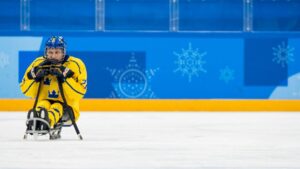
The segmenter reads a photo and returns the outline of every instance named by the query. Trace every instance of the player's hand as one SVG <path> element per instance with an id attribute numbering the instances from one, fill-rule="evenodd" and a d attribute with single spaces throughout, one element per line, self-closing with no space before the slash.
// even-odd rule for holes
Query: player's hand
<path id="1" fill-rule="evenodd" d="M 33 67 L 27 75 L 28 79 L 33 79 L 37 82 L 39 82 L 43 77 L 48 75 L 49 73 L 49 71 L 44 67 L 51 65 L 51 62 L 49 60 L 45 59 L 45 60 L 41 62 L 38 66 Z"/>
<path id="2" fill-rule="evenodd" d="M 43 77 L 47 76 L 49 74 L 48 70 L 40 68 L 38 65 L 37 67 L 33 67 L 30 71 L 29 73 L 28 71 L 27 77 L 28 75 L 28 79 L 33 79 L 37 82 L 41 81 Z"/>
<path id="3" fill-rule="evenodd" d="M 51 68 L 50 70 L 50 74 L 55 75 L 57 78 L 59 82 L 64 82 L 66 78 L 69 78 L 73 76 L 74 74 L 74 72 L 68 68 L 64 66 L 59 66 L 61 67 Z"/>

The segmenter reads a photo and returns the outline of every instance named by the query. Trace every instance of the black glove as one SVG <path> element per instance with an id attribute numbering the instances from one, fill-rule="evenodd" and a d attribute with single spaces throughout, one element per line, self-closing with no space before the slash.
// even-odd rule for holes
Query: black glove
<path id="1" fill-rule="evenodd" d="M 49 71 L 43 68 L 43 66 L 49 65 L 52 63 L 48 60 L 46 59 L 37 66 L 32 68 L 30 72 L 29 71 L 27 75 L 28 79 L 33 79 L 37 82 L 38 82 L 45 76 L 49 74 Z"/>
<path id="2" fill-rule="evenodd" d="M 63 83 L 66 79 L 67 78 L 69 78 L 73 76 L 74 74 L 74 72 L 68 68 L 64 66 L 58 66 L 60 67 L 51 68 L 49 72 L 51 74 L 56 76 L 59 82 Z"/>
<path id="3" fill-rule="evenodd" d="M 41 79 L 49 74 L 48 70 L 41 68 L 38 66 L 37 67 L 33 67 L 27 75 L 28 79 L 33 79 L 37 82 L 41 81 Z"/>

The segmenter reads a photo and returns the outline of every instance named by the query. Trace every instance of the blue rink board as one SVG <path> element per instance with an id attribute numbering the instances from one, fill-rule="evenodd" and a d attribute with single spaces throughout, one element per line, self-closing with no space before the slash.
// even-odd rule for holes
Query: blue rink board
<path id="1" fill-rule="evenodd" d="M 290 38 L 284 36 L 280 37 L 262 37 L 218 38 L 181 36 L 177 37 L 168 36 L 170 37 L 130 36 L 121 37 L 113 36 L 94 37 L 88 36 L 81 36 L 79 37 L 69 36 L 64 37 L 68 43 L 68 53 L 80 58 L 85 62 L 88 73 L 88 91 L 85 98 L 146 98 L 179 99 L 183 98 L 194 99 L 207 99 L 211 98 L 230 99 L 250 99 L 254 98 L 261 99 L 268 99 L 274 90 L 278 87 L 283 87 L 288 88 L 288 78 L 299 72 L 300 65 L 297 56 L 299 45 L 299 40 Z M 19 51 L 19 66 L 19 81 L 20 81 L 26 68 L 35 58 L 43 53 L 43 43 L 46 37 L 42 40 L 40 51 Z M 289 62 L 282 61 L 278 62 L 278 55 L 282 53 L 284 48 L 293 60 Z"/>

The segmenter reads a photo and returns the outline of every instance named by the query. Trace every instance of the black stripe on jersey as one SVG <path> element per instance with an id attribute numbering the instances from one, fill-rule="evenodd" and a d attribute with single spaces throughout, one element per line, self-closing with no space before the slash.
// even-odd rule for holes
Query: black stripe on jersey
<path id="1" fill-rule="evenodd" d="M 84 94 L 74 89 L 68 82 L 69 81 L 65 81 L 72 90 L 79 94 L 84 95 Z"/>
<path id="2" fill-rule="evenodd" d="M 78 62 L 77 62 L 73 60 L 69 60 L 69 62 L 74 62 L 78 67 L 80 75 L 81 74 L 81 70 L 79 65 Z"/>
<path id="3" fill-rule="evenodd" d="M 24 92 L 24 94 L 26 94 L 34 83 L 36 82 L 34 80 L 30 85 Z"/>
<path id="4" fill-rule="evenodd" d="M 62 115 L 60 111 L 58 109 L 54 108 L 53 108 L 55 112 L 56 110 L 57 114 L 58 112 L 60 116 Z"/>
<path id="5" fill-rule="evenodd" d="M 47 111 L 52 114 L 54 118 L 54 125 L 56 122 L 56 118 L 53 112 L 51 111 Z"/>

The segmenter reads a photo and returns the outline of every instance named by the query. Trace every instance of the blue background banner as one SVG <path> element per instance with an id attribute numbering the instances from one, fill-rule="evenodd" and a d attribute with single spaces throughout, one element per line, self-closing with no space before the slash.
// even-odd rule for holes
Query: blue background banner
<path id="1" fill-rule="evenodd" d="M 68 46 L 67 53 L 80 58 L 85 62 L 88 73 L 88 91 L 85 98 L 116 98 L 181 99 L 209 99 L 213 98 L 224 99 L 255 99 L 300 98 L 300 96 L 296 96 L 294 91 L 289 90 L 279 94 L 272 93 L 279 87 L 283 87 L 288 90 L 290 84 L 299 82 L 288 82 L 289 78 L 297 74 L 300 70 L 299 60 L 297 59 L 300 39 L 293 39 L 286 37 L 250 37 L 230 38 L 222 37 L 218 38 L 181 36 L 171 36 L 150 38 L 149 36 L 130 36 L 118 37 L 114 36 L 96 37 L 81 37 L 65 36 Z M 43 43 L 47 37 L 42 37 L 39 48 L 37 49 L 20 49 L 17 55 L 19 76 L 15 83 L 20 82 L 27 66 L 37 57 L 43 54 Z M 15 91 L 20 89 L 10 87 L 9 89 Z M 4 98 L 9 96 L 1 93 L 0 94 Z M 22 93 L 13 97 L 22 97 Z M 7 37 L 6 41 L 12 38 Z M 30 43 L 29 39 L 26 43 Z"/>

